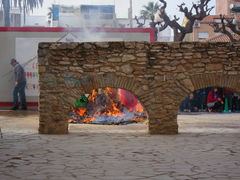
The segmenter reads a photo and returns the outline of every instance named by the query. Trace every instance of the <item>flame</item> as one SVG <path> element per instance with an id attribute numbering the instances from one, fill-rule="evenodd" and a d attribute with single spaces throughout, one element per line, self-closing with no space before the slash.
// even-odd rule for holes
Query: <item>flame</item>
<path id="1" fill-rule="evenodd" d="M 135 111 L 140 112 L 140 113 L 144 112 L 144 109 L 142 105 L 138 102 L 136 106 L 135 107 Z"/>
<path id="2" fill-rule="evenodd" d="M 113 91 L 112 93 L 111 88 L 107 87 L 105 89 L 108 93 L 113 94 Z"/>
<path id="3" fill-rule="evenodd" d="M 93 117 L 88 117 L 90 118 L 86 118 L 81 122 L 85 123 L 88 123 L 95 120 L 97 118 Z"/>
<path id="4" fill-rule="evenodd" d="M 103 116 L 120 117 L 124 115 L 123 108 L 123 107 L 127 108 L 128 112 L 132 112 L 136 116 L 134 116 L 133 120 L 137 122 L 142 122 L 146 120 L 147 119 L 140 116 L 145 113 L 143 107 L 134 95 L 128 96 L 129 94 L 130 93 L 124 90 L 117 91 L 112 89 L 106 86 L 105 91 L 96 90 L 92 90 L 91 94 L 88 97 L 89 103 L 93 105 L 94 106 L 98 103 L 99 99 L 96 101 L 97 96 L 100 95 L 104 95 L 105 98 L 106 96 L 107 102 L 102 106 L 93 113 L 94 114 L 89 113 L 87 108 L 72 108 L 71 112 L 77 115 L 75 120 L 75 116 L 73 116 L 74 118 L 68 120 L 68 122 L 73 123 L 79 120 L 84 123 L 89 123 L 97 119 L 98 116 Z M 111 97 L 114 97 L 118 99 L 118 92 L 120 96 L 120 100 L 115 100 Z"/>
<path id="5" fill-rule="evenodd" d="M 83 116 L 86 111 L 86 108 L 78 108 L 77 113 L 81 116 Z"/>
<path id="6" fill-rule="evenodd" d="M 96 91 L 97 90 L 93 89 L 91 95 L 89 96 L 89 100 L 93 102 L 95 102 Z"/>

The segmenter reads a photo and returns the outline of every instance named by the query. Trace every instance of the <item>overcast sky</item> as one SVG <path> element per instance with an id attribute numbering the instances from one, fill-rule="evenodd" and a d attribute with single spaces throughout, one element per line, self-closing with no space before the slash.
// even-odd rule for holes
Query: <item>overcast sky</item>
<path id="1" fill-rule="evenodd" d="M 46 15 L 48 12 L 48 7 L 50 7 L 53 3 L 63 5 L 68 5 L 79 6 L 82 4 L 102 5 L 114 5 L 115 3 L 117 17 L 127 17 L 128 13 L 129 4 L 129 0 L 44 0 L 44 4 L 42 8 L 38 9 L 35 9 L 33 15 Z M 192 2 L 197 2 L 197 0 L 167 0 L 168 6 L 167 13 L 172 16 L 172 15 L 176 14 L 180 17 L 182 13 L 180 13 L 179 14 L 177 5 L 181 4 L 183 2 L 187 3 L 186 4 L 186 5 L 191 6 Z M 157 0 L 132 0 L 133 4 L 133 18 L 135 15 L 139 15 L 140 10 L 141 10 L 143 5 L 146 5 L 149 1 L 160 2 Z M 215 0 L 211 0 L 210 5 L 210 6 L 214 6 L 215 4 Z M 215 11 L 211 12 L 214 13 Z"/>

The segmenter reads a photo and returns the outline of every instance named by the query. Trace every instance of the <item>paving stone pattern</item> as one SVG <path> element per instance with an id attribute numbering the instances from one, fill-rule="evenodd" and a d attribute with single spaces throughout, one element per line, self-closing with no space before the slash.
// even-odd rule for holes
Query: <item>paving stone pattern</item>
<path id="1" fill-rule="evenodd" d="M 0 139 L 0 179 L 3 180 L 147 180 L 240 180 L 240 114 L 230 114 L 222 115 L 218 114 L 182 115 L 178 116 L 179 129 L 180 135 L 151 135 L 147 134 L 147 124 L 138 124 L 123 126 L 70 125 L 70 134 L 66 135 L 41 135 L 37 133 L 38 123 L 38 115 L 34 113 L 17 113 L 0 112 L 0 126 L 3 132 L 3 139 Z"/>

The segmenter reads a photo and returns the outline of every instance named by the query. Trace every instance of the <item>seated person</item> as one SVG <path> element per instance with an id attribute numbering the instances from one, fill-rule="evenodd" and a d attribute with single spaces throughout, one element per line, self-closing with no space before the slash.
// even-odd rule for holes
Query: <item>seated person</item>
<path id="1" fill-rule="evenodd" d="M 224 104 L 223 100 L 221 99 L 217 88 L 213 88 L 208 94 L 207 101 L 207 105 L 209 113 L 210 112 L 222 112 L 223 108 L 223 104 Z"/>

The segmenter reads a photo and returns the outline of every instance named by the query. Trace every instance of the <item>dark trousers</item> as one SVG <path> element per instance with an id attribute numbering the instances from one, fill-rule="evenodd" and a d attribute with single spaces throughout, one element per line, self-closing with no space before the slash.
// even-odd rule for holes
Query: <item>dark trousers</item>
<path id="1" fill-rule="evenodd" d="M 212 108 L 213 112 L 222 112 L 223 110 L 223 104 L 221 104 L 218 100 Z"/>
<path id="2" fill-rule="evenodd" d="M 18 94 L 20 98 L 20 100 L 22 107 L 26 107 L 26 101 L 25 90 L 26 82 L 21 82 L 23 83 L 20 83 L 16 86 L 14 87 L 13 94 L 13 99 L 14 107 L 18 107 Z"/>

